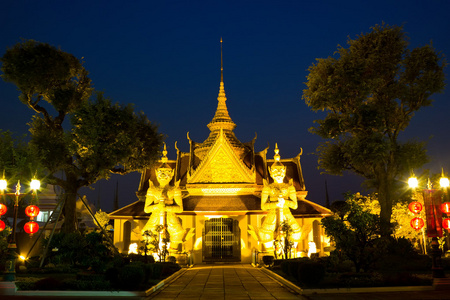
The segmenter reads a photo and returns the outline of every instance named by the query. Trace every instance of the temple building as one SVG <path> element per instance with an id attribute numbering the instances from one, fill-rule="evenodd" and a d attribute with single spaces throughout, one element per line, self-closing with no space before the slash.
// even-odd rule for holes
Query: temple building
<path id="1" fill-rule="evenodd" d="M 324 255 L 329 249 L 329 240 L 320 224 L 320 219 L 332 213 L 327 209 L 306 199 L 307 192 L 300 162 L 302 152 L 292 158 L 282 157 L 283 150 L 276 146 L 272 149 L 267 148 L 257 152 L 254 147 L 256 138 L 243 144 L 234 134 L 235 124 L 228 113 L 223 78 L 223 63 L 216 111 L 209 125 L 210 134 L 202 143 L 191 140 L 188 133 L 189 152 L 180 151 L 175 142 L 176 160 L 168 160 L 166 147 L 160 162 L 153 167 L 142 172 L 137 195 L 137 201 L 108 215 L 114 220 L 114 243 L 120 251 L 128 252 L 130 244 L 141 242 L 143 231 L 161 224 L 166 226 L 171 238 L 171 255 L 179 256 L 183 253 L 190 253 L 195 263 L 220 262 L 236 262 L 249 263 L 255 260 L 258 254 L 271 255 L 285 244 L 280 241 L 287 236 L 281 230 L 282 224 L 290 228 L 290 235 L 293 257 L 305 256 L 312 252 Z"/>

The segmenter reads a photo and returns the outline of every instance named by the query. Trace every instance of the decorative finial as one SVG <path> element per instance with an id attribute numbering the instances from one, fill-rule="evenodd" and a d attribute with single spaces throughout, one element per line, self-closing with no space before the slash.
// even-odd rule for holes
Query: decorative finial
<path id="1" fill-rule="evenodd" d="M 276 142 L 274 151 L 275 153 L 274 158 L 275 162 L 273 163 L 272 168 L 285 168 L 285 167 L 280 161 L 279 149 L 277 144 Z"/>
<path id="2" fill-rule="evenodd" d="M 158 169 L 171 169 L 171 167 L 167 164 L 168 160 L 167 155 L 166 144 L 167 143 L 163 142 L 164 148 L 162 152 L 163 155 L 161 159 L 162 164 L 160 165 Z"/>
<path id="3" fill-rule="evenodd" d="M 163 156 L 161 160 L 162 160 L 163 163 L 167 163 L 168 160 L 167 155 L 166 143 L 164 142 L 163 141 L 164 149 L 162 152 Z"/>
<path id="4" fill-rule="evenodd" d="M 274 153 L 275 152 L 274 158 L 276 162 L 279 162 L 280 160 L 279 150 L 276 142 Z"/>

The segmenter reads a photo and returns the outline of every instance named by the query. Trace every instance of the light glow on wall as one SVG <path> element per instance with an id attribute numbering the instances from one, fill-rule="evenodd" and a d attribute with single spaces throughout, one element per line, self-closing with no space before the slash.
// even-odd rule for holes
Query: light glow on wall
<path id="1" fill-rule="evenodd" d="M 204 218 L 210 220 L 208 219 L 219 218 L 229 218 L 229 216 L 227 215 L 205 215 Z"/>
<path id="2" fill-rule="evenodd" d="M 200 238 L 197 238 L 194 244 L 194 249 L 196 250 L 200 250 L 202 247 L 202 237 L 198 237 Z"/>
<path id="3" fill-rule="evenodd" d="M 241 237 L 241 248 L 242 250 L 246 249 L 245 243 L 243 239 Z"/>
<path id="4" fill-rule="evenodd" d="M 137 243 L 133 243 L 129 245 L 129 249 L 128 254 L 138 254 L 138 247 Z"/>
<path id="5" fill-rule="evenodd" d="M 207 195 L 215 195 L 219 194 L 224 195 L 238 195 L 242 188 L 203 188 L 201 189 L 200 189 L 202 194 Z"/>

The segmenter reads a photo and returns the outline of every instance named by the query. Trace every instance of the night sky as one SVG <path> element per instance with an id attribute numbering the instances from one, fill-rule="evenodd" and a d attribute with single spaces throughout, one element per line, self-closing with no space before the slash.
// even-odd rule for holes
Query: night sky
<path id="1" fill-rule="evenodd" d="M 195 142 L 203 142 L 209 134 L 207 126 L 216 111 L 220 77 L 220 38 L 223 37 L 224 78 L 228 109 L 231 117 L 236 124 L 235 134 L 241 142 L 248 142 L 257 134 L 255 150 L 260 151 L 271 144 L 267 157 L 272 158 L 274 144 L 278 142 L 281 158 L 295 157 L 303 147 L 302 166 L 308 194 L 307 199 L 321 204 L 325 204 L 325 180 L 332 201 L 341 199 L 344 192 L 361 190 L 359 179 L 351 174 L 339 177 L 320 174 L 314 152 L 320 139 L 308 132 L 314 121 L 324 115 L 312 112 L 301 98 L 308 67 L 317 59 L 333 55 L 339 44 L 346 47 L 347 38 L 368 32 L 375 24 L 403 25 L 410 39 L 410 47 L 422 46 L 432 41 L 434 47 L 448 57 L 450 53 L 450 0 L 406 1 L 139 1 L 23 1 L 3 0 L 0 12 L 0 55 L 23 38 L 49 43 L 84 60 L 84 66 L 89 71 L 94 87 L 116 102 L 135 104 L 135 109 L 144 111 L 150 120 L 158 124 L 160 132 L 165 134 L 170 159 L 175 159 L 174 142 L 183 152 L 190 150 L 186 132 Z M 447 89 L 444 93 L 433 96 L 434 105 L 418 112 L 404 135 L 404 139 L 415 139 L 427 141 L 432 162 L 424 166 L 433 172 L 450 171 L 448 130 L 450 126 L 450 93 Z M 26 133 L 32 112 L 18 101 L 18 92 L 13 84 L 0 81 L 0 128 L 20 134 Z M 139 181 L 139 174 L 135 173 L 124 177 L 116 176 L 95 186 L 97 190 L 82 189 L 94 204 L 100 194 L 103 210 L 112 210 L 113 192 L 118 180 L 121 207 L 137 200 L 135 194 Z"/>

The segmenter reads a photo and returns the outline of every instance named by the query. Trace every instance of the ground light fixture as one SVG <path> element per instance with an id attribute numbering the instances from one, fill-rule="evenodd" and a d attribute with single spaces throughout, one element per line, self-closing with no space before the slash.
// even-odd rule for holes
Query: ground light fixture
<path id="1" fill-rule="evenodd" d="M 18 181 L 15 187 L 15 192 L 8 192 L 8 183 L 3 174 L 3 178 L 0 181 L 0 215 L 2 212 L 6 213 L 5 199 L 7 196 L 14 200 L 13 222 L 12 231 L 8 239 L 8 247 L 9 251 L 6 263 L 6 269 L 4 273 L 4 281 L 15 281 L 16 277 L 15 268 L 16 261 L 18 257 L 16 242 L 16 228 L 19 206 L 20 201 L 26 196 L 30 194 L 33 195 L 28 206 L 25 210 L 26 214 L 30 217 L 30 222 L 25 223 L 24 230 L 31 236 L 39 230 L 39 225 L 32 220 L 39 214 L 37 192 L 40 187 L 40 181 L 34 178 L 31 181 L 29 185 L 30 189 L 27 193 L 21 193 L 21 188 L 20 181 Z M 4 221 L 0 221 L 0 231 L 5 229 Z"/>
<path id="2" fill-rule="evenodd" d="M 428 183 L 425 188 L 420 189 L 418 180 L 413 174 L 408 180 L 408 185 L 413 191 L 413 200 L 408 207 L 411 212 L 415 214 L 415 217 L 411 220 L 410 224 L 413 229 L 418 230 L 422 229 L 426 223 L 426 229 L 427 236 L 432 238 L 431 244 L 432 250 L 432 269 L 434 278 L 441 278 L 445 277 L 444 271 L 442 267 L 441 258 L 442 251 L 439 246 L 438 237 L 443 237 L 443 229 L 450 230 L 450 203 L 448 199 L 448 195 L 449 179 L 444 176 L 443 170 L 439 181 L 440 185 L 440 189 L 434 189 L 429 178 Z M 425 214 L 426 222 L 418 215 L 422 211 L 422 207 L 425 208 Z M 423 206 L 421 202 L 419 201 L 423 201 Z"/>

